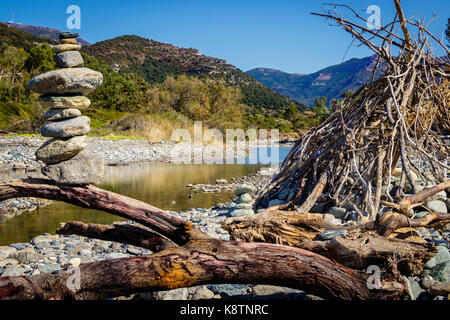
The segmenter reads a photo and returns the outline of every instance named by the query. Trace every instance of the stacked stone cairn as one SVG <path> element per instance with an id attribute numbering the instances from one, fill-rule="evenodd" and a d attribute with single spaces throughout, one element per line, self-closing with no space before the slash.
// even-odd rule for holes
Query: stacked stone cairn
<path id="1" fill-rule="evenodd" d="M 83 59 L 79 51 L 81 47 L 75 39 L 80 35 L 70 32 L 62 32 L 59 36 L 61 43 L 53 47 L 55 54 L 54 59 L 59 70 L 51 71 L 33 78 L 28 84 L 29 90 L 41 94 L 38 99 L 41 104 L 49 108 L 44 117 L 47 122 L 41 129 L 41 136 L 51 138 L 36 151 L 36 159 L 43 162 L 47 165 L 42 168 L 42 173 L 50 179 L 59 184 L 76 185 L 100 184 L 104 174 L 104 161 L 102 157 L 85 151 L 88 139 L 86 135 L 90 130 L 90 119 L 86 116 L 82 116 L 81 110 L 90 106 L 91 102 L 86 96 L 99 87 L 103 81 L 103 74 L 84 67 Z"/>
<path id="2" fill-rule="evenodd" d="M 242 184 L 235 192 L 235 196 L 238 198 L 234 201 L 236 202 L 236 207 L 235 205 L 230 213 L 231 217 L 236 217 L 250 215 L 254 214 L 253 208 L 251 204 L 253 198 L 252 194 L 255 194 L 257 190 L 253 185 L 249 184 Z"/>

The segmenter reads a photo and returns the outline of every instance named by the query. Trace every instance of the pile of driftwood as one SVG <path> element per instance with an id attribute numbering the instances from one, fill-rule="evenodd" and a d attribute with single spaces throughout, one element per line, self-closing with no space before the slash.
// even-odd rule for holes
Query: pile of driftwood
<path id="1" fill-rule="evenodd" d="M 71 273 L 65 270 L 55 274 L 0 278 L 0 299 L 100 299 L 136 293 L 218 283 L 269 284 L 297 288 L 327 299 L 398 299 L 406 295 L 406 285 L 401 275 L 419 275 L 425 264 L 437 251 L 434 245 L 403 232 L 398 228 L 434 226 L 450 222 L 450 214 L 431 212 L 421 219 L 408 218 L 408 212 L 429 196 L 450 188 L 450 181 L 446 181 L 450 148 L 445 142 L 449 128 L 448 92 L 443 86 L 443 80 L 448 78 L 446 62 L 432 55 L 427 48 L 430 40 L 440 43 L 426 28 L 424 24 L 405 19 L 399 1 L 395 0 L 397 15 L 393 22 L 375 31 L 346 20 L 335 10 L 321 15 L 335 21 L 376 52 L 387 68 L 386 75 L 362 88 L 342 103 L 341 107 L 321 126 L 313 129 L 300 139 L 282 166 L 281 172 L 261 195 L 255 206 L 263 206 L 285 189 L 296 190 L 294 200 L 281 207 L 274 207 L 253 216 L 229 219 L 224 224 L 233 241 L 226 242 L 211 238 L 188 222 L 143 202 L 91 186 L 70 186 L 53 184 L 47 180 L 16 180 L 0 184 L 0 200 L 21 197 L 34 197 L 62 201 L 84 207 L 108 212 L 141 224 L 88 225 L 81 222 L 69 222 L 57 233 L 78 235 L 141 246 L 152 251 L 152 255 L 88 263 L 80 266 L 81 284 L 77 289 L 67 285 Z M 338 228 L 347 230 L 347 234 L 328 241 L 316 240 L 320 231 L 338 229 L 327 223 L 322 216 L 308 213 L 318 198 L 326 196 L 337 205 L 351 204 L 360 214 L 369 213 L 366 221 Z M 391 189 L 391 174 L 399 160 L 403 166 L 400 188 Z M 414 167 L 424 181 L 433 182 L 436 186 L 419 191 L 411 173 Z M 373 286 L 366 268 L 376 264 L 382 271 L 378 282 Z M 418 39 L 413 41 L 407 26 L 418 28 Z M 408 187 L 414 192 L 412 196 L 402 198 L 402 189 Z M 378 213 L 381 203 L 392 209 L 382 215 Z M 390 52 L 393 46 L 399 47 L 399 54 L 395 56 Z M 373 41 L 379 37 L 383 42 L 378 47 Z M 355 182 L 348 184 L 348 176 Z M 433 290 L 449 290 L 440 287 Z"/>

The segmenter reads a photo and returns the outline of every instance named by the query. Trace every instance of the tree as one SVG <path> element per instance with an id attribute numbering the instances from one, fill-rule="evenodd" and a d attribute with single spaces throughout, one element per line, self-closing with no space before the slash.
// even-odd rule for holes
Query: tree
<path id="1" fill-rule="evenodd" d="M 31 49 L 29 53 L 29 56 L 26 62 L 26 68 L 30 74 L 35 75 L 53 70 L 56 68 L 56 65 L 53 58 L 54 54 L 53 51 L 49 45 L 45 44 L 40 46 L 36 46 Z"/>
<path id="2" fill-rule="evenodd" d="M 327 119 L 330 114 L 330 110 L 326 107 L 327 99 L 326 97 L 322 97 L 320 98 L 316 98 L 316 106 L 312 108 L 312 112 L 313 110 L 316 114 L 319 121 L 322 122 Z"/>

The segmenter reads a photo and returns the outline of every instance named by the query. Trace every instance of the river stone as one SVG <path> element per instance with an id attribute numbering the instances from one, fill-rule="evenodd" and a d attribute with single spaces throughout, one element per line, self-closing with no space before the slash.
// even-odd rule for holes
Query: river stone
<path id="1" fill-rule="evenodd" d="M 84 151 L 69 160 L 57 164 L 45 166 L 42 170 L 42 173 L 49 178 L 60 184 L 77 185 L 83 185 L 92 184 L 96 185 L 100 184 L 104 176 L 105 166 L 104 160 L 101 156 Z"/>
<path id="2" fill-rule="evenodd" d="M 58 68 L 80 68 L 84 66 L 84 62 L 82 57 L 79 51 L 64 51 L 66 52 L 59 53 L 54 56 L 54 59 L 56 64 Z"/>
<path id="3" fill-rule="evenodd" d="M 58 37 L 59 37 L 60 40 L 65 39 L 73 39 L 79 37 L 79 35 L 78 33 L 74 33 L 70 31 L 62 31 L 64 32 L 60 32 Z"/>
<path id="4" fill-rule="evenodd" d="M 75 45 L 77 44 L 77 40 L 73 38 L 69 38 L 71 39 L 61 39 L 60 43 L 63 44 L 71 44 Z"/>
<path id="5" fill-rule="evenodd" d="M 250 203 L 252 200 L 252 198 L 250 194 L 246 193 L 244 194 L 242 194 L 237 201 L 237 204 L 248 203 Z"/>
<path id="6" fill-rule="evenodd" d="M 48 264 L 39 267 L 39 271 L 42 273 L 52 273 L 56 271 L 60 271 L 62 268 L 60 264 Z"/>
<path id="7" fill-rule="evenodd" d="M 6 258 L 8 258 L 9 255 L 14 252 L 18 250 L 12 247 L 4 246 L 0 246 L 0 256 L 2 256 Z"/>
<path id="8" fill-rule="evenodd" d="M 81 116 L 81 111 L 77 109 L 59 109 L 53 108 L 49 110 L 44 114 L 44 119 L 47 121 L 54 121 L 76 117 Z"/>
<path id="9" fill-rule="evenodd" d="M 432 211 L 440 213 L 447 213 L 447 208 L 446 203 L 440 200 L 433 200 L 426 203 L 426 207 L 428 208 Z"/>
<path id="10" fill-rule="evenodd" d="M 55 164 L 64 161 L 68 160 L 75 156 L 86 148 L 88 140 L 87 136 L 79 136 L 68 139 L 68 140 L 56 138 L 50 140 L 43 144 L 36 152 L 36 159 L 40 160 L 47 164 Z"/>
<path id="11" fill-rule="evenodd" d="M 240 203 L 242 204 L 237 204 L 235 207 L 236 211 L 238 209 L 250 210 L 254 208 L 253 207 L 251 204 L 245 203 Z"/>
<path id="12" fill-rule="evenodd" d="M 43 105 L 51 108 L 58 109 L 73 109 L 71 108 L 80 109 L 85 109 L 91 105 L 91 101 L 87 97 L 81 96 L 39 96 L 38 101 Z"/>
<path id="13" fill-rule="evenodd" d="M 285 204 L 285 201 L 278 199 L 271 199 L 273 200 L 269 201 L 268 206 L 269 207 L 277 206 L 280 205 Z"/>
<path id="14" fill-rule="evenodd" d="M 81 136 L 87 134 L 90 130 L 90 121 L 89 117 L 83 116 L 74 118 L 68 119 L 52 122 L 45 125 L 41 128 L 41 135 L 44 137 L 67 138 L 77 136 Z"/>
<path id="15" fill-rule="evenodd" d="M 348 231 L 344 229 L 342 230 L 328 230 L 321 232 L 318 236 L 319 239 L 322 240 L 331 240 L 336 237 L 345 235 L 347 232 Z"/>
<path id="16" fill-rule="evenodd" d="M 448 250 L 445 246 L 437 246 L 437 254 L 433 257 L 427 262 L 426 261 L 425 267 L 430 269 L 435 267 L 437 265 L 445 262 L 450 261 L 450 254 Z"/>
<path id="17" fill-rule="evenodd" d="M 230 216 L 235 217 L 245 216 L 254 214 L 254 212 L 253 210 L 237 209 L 238 210 L 233 210 L 230 214 Z"/>
<path id="18" fill-rule="evenodd" d="M 433 278 L 434 280 L 445 283 L 446 282 L 450 282 L 450 261 L 448 261 L 437 265 L 432 269 L 431 270 L 431 274 L 430 274 Z"/>
<path id="19" fill-rule="evenodd" d="M 256 192 L 256 188 L 253 186 L 249 184 L 243 184 L 235 191 L 235 195 L 238 196 L 240 196 L 244 194 L 251 194 Z"/>
<path id="20" fill-rule="evenodd" d="M 87 95 L 99 87 L 103 81 L 103 75 L 99 72 L 86 68 L 67 68 L 48 72 L 35 77 L 27 84 L 30 90 L 37 93 L 47 95 L 64 95 L 68 94 Z"/>
<path id="21" fill-rule="evenodd" d="M 61 44 L 57 45 L 52 48 L 55 54 L 56 54 L 67 51 L 78 51 L 82 49 L 81 45 L 75 44 Z"/>
<path id="22" fill-rule="evenodd" d="M 347 211 L 347 209 L 338 207 L 330 207 L 328 211 L 328 213 L 333 215 L 335 217 L 339 219 L 345 219 Z"/>

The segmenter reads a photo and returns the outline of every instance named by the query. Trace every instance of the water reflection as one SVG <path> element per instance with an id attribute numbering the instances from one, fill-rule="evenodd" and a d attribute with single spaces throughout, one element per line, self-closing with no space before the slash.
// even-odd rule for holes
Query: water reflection
<path id="1" fill-rule="evenodd" d="M 191 189 L 185 187 L 189 184 L 214 183 L 218 179 L 223 179 L 239 178 L 248 174 L 258 171 L 261 166 L 257 165 L 186 165 L 164 164 L 146 164 L 121 167 L 108 167 L 102 188 L 141 200 L 166 210 L 183 211 L 191 208 L 212 207 L 218 203 L 230 201 L 231 194 L 227 193 L 210 194 L 206 193 L 194 194 Z M 8 220 L 0 225 L 0 245 L 29 241 L 33 237 L 47 232 L 52 234 L 59 228 L 61 223 L 75 220 L 87 223 L 94 223 L 109 224 L 120 219 L 119 217 L 102 212 L 84 209 L 71 205 L 59 202 L 55 202 L 51 205 L 37 210 L 31 213 L 26 213 Z M 189 199 L 189 195 L 193 195 L 193 199 Z M 176 204 L 172 205 L 173 200 Z"/>

